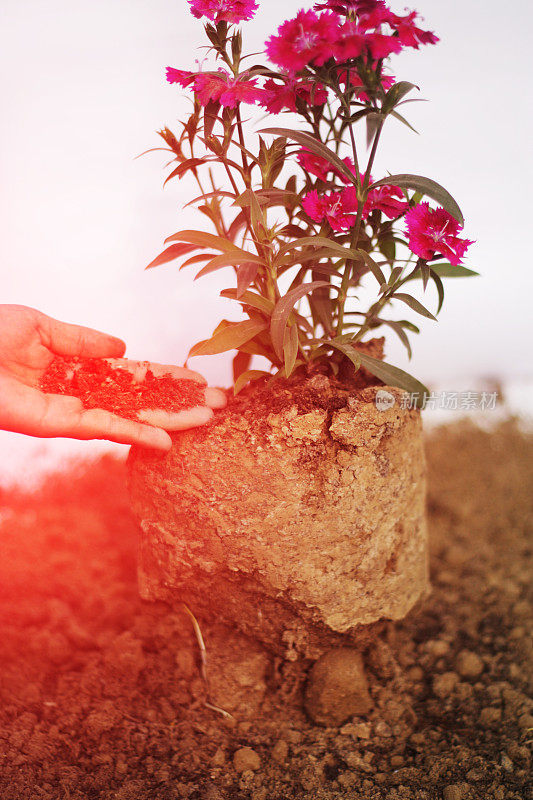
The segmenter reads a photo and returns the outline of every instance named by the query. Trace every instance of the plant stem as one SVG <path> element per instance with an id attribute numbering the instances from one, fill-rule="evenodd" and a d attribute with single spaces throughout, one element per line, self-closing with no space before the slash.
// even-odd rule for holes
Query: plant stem
<path id="1" fill-rule="evenodd" d="M 356 250 L 358 244 L 362 220 L 363 211 L 367 198 L 370 174 L 372 168 L 384 123 L 384 117 L 378 126 L 365 172 L 364 180 L 358 195 L 357 215 L 351 245 L 351 250 Z M 336 331 L 336 336 L 341 336 L 343 327 L 344 310 L 347 297 L 349 282 L 353 267 L 353 260 L 347 260 L 338 297 L 339 307 Z M 350 132 L 352 132 L 352 127 L 350 123 Z"/>

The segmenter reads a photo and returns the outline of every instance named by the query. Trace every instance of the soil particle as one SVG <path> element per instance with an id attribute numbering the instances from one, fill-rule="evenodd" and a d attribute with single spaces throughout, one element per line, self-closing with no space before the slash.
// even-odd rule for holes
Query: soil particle
<path id="1" fill-rule="evenodd" d="M 116 413 L 123 417 L 139 420 L 138 413 L 148 409 L 162 409 L 166 412 L 175 412 L 205 403 L 205 387 L 196 381 L 177 379 L 169 374 L 155 376 L 147 364 L 140 363 L 136 374 L 115 365 L 111 365 L 107 360 L 99 358 L 67 358 L 56 356 L 42 377 L 39 388 L 44 392 L 78 397 L 86 409 L 100 408 Z"/>
<path id="2" fill-rule="evenodd" d="M 242 773 L 246 771 L 255 771 L 260 769 L 261 763 L 260 757 L 256 751 L 249 747 L 242 747 L 235 752 L 233 758 L 233 762 L 235 769 L 238 773 Z"/>
<path id="3" fill-rule="evenodd" d="M 483 671 L 484 667 L 483 662 L 478 655 L 467 650 L 463 650 L 458 655 L 455 662 L 456 669 L 460 676 L 467 679 L 473 679 L 479 677 Z"/>
<path id="4" fill-rule="evenodd" d="M 530 746 L 533 735 L 533 711 L 530 651 L 514 628 L 532 629 L 531 592 L 533 495 L 532 442 L 510 423 L 489 434 L 465 425 L 436 432 L 427 440 L 432 593 L 400 623 L 386 623 L 381 636 L 392 660 L 381 663 L 370 646 L 364 655 L 369 693 L 375 705 L 361 718 L 354 717 L 341 726 L 315 726 L 302 710 L 309 662 L 271 661 L 264 677 L 266 689 L 256 718 L 230 720 L 205 706 L 205 686 L 199 675 L 200 654 L 188 614 L 139 600 L 136 579 L 136 526 L 127 503 L 124 465 L 110 458 L 57 475 L 35 494 L 0 489 L 0 649 L 0 795 L 3 800 L 264 800 L 442 800 L 447 789 L 460 786 L 463 800 L 531 800 Z M 215 608 L 212 622 L 201 623 L 212 680 L 218 668 L 210 653 L 220 652 L 233 633 L 219 625 Z M 458 673 L 457 657 L 464 649 L 479 656 L 485 668 L 476 678 L 466 678 Z M 248 746 L 260 757 L 260 768 L 237 773 L 232 754 Z M 436 677 L 455 672 L 452 691 L 441 699 L 432 692 Z M 285 759 L 273 758 L 281 740 L 287 743 Z M 243 661 L 255 651 L 237 639 Z M 393 735 L 377 735 L 384 722 Z M 60 641 L 65 659 L 57 663 Z M 453 545 L 453 565 L 447 558 Z"/>
<path id="5" fill-rule="evenodd" d="M 349 648 L 340 648 L 327 653 L 315 662 L 309 675 L 305 699 L 306 710 L 316 723 L 326 726 L 342 725 L 349 717 L 362 715 L 369 711 L 372 706 L 372 701 L 368 692 L 368 686 L 361 654 L 356 650 Z"/>

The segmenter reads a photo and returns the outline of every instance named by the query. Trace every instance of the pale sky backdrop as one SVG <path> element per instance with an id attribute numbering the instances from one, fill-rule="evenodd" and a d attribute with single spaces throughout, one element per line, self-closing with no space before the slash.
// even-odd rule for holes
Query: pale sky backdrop
<path id="1" fill-rule="evenodd" d="M 164 82 L 166 65 L 192 70 L 204 38 L 201 22 L 192 17 L 184 0 L 0 0 L 0 175 L 1 179 L 0 248 L 1 302 L 28 304 L 62 320 L 98 327 L 126 339 L 130 357 L 182 364 L 191 343 L 208 336 L 222 315 L 237 318 L 234 304 L 217 296 L 231 276 L 231 270 L 192 283 L 190 270 L 179 273 L 174 263 L 146 272 L 143 267 L 162 249 L 164 236 L 202 221 L 179 207 L 193 196 L 193 184 L 172 182 L 163 190 L 165 153 L 133 158 L 144 150 L 160 143 L 154 131 L 166 124 L 172 128 L 189 107 L 180 89 Z M 438 323 L 422 320 L 423 336 L 414 339 L 414 358 L 409 364 L 400 345 L 389 339 L 387 358 L 428 382 L 447 382 L 456 390 L 457 376 L 497 375 L 510 378 L 531 375 L 531 201 L 531 35 L 533 16 L 529 0 L 516 0 L 510 14 L 497 0 L 420 0 L 414 5 L 441 39 L 437 46 L 406 52 L 391 62 L 397 78 L 415 82 L 429 102 L 406 106 L 407 115 L 421 135 L 417 137 L 397 122 L 388 121 L 374 175 L 409 171 L 438 179 L 458 200 L 466 217 L 465 235 L 476 240 L 465 263 L 482 274 L 480 278 L 447 282 L 447 299 Z M 262 0 L 257 16 L 243 27 L 248 51 L 261 49 L 265 38 L 304 4 L 299 0 Z M 203 372 L 212 384 L 230 384 L 230 357 L 218 356 L 193 359 L 191 366 Z M 22 447 L 22 437 L 2 437 L 0 446 Z M 404 1 L 391 5 L 402 12 Z"/>

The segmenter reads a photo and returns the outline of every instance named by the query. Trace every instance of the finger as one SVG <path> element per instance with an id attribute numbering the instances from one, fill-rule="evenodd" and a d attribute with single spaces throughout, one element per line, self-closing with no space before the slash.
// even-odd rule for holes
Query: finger
<path id="1" fill-rule="evenodd" d="M 213 387 L 208 387 L 205 391 L 206 405 L 211 408 L 216 409 L 224 408 L 227 404 L 227 397 L 225 393 L 221 390 Z"/>
<path id="2" fill-rule="evenodd" d="M 74 438 L 91 439 L 105 439 L 117 443 L 137 445 L 164 451 L 170 450 L 172 443 L 170 436 L 159 427 L 130 420 L 100 409 L 92 409 L 83 411 L 72 427 L 68 435 Z"/>
<path id="3" fill-rule="evenodd" d="M 69 396 L 57 395 L 45 395 L 49 402 L 47 412 L 41 423 L 42 429 L 48 432 L 40 435 L 57 436 L 79 439 L 102 439 L 123 444 L 135 444 L 166 451 L 170 449 L 172 441 L 165 431 L 147 424 L 124 418 L 102 409 L 84 409 L 80 400 Z"/>
<path id="4" fill-rule="evenodd" d="M 188 429 L 204 425 L 212 419 L 214 415 L 212 409 L 202 406 L 197 406 L 193 408 L 177 412 L 167 412 L 161 409 L 149 410 L 148 409 L 137 412 L 138 417 L 145 422 L 159 427 L 169 431 L 176 431 Z"/>
<path id="5" fill-rule="evenodd" d="M 74 356 L 102 358 L 107 357 L 119 357 L 123 355 L 126 349 L 125 343 L 116 337 L 85 327 L 62 322 L 42 314 L 39 319 L 39 330 L 44 345 L 56 355 L 65 356 Z"/>
<path id="6" fill-rule="evenodd" d="M 142 383 L 149 369 L 155 377 L 161 377 L 165 375 L 171 375 L 174 379 L 191 380 L 206 385 L 208 381 L 199 373 L 185 368 L 172 365 L 163 365 L 158 363 L 146 361 L 140 361 L 122 358 L 110 358 L 106 359 L 111 366 L 125 369 L 132 373 L 136 382 Z"/>
<path id="7" fill-rule="evenodd" d="M 28 435 L 46 438 L 61 437 L 80 439 L 105 439 L 119 443 L 140 445 L 166 451 L 170 449 L 172 442 L 168 434 L 163 430 L 131 420 L 126 419 L 100 409 L 90 410 L 84 409 L 81 400 L 72 396 L 45 394 L 14 379 L 0 375 L 0 428 Z"/>

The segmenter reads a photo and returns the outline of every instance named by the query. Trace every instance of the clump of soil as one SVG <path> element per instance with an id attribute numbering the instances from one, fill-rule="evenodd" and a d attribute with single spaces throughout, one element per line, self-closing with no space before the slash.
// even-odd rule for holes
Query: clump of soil
<path id="1" fill-rule="evenodd" d="M 138 600 L 136 577 L 136 527 L 128 506 L 123 463 L 110 458 L 56 476 L 34 495 L 0 490 L 0 652 L 0 794 L 3 800 L 303 800 L 520 800 L 530 797 L 530 749 L 533 733 L 531 622 L 533 618 L 531 589 L 533 494 L 532 441 L 510 423 L 489 434 L 466 424 L 434 433 L 427 442 L 432 595 L 402 622 L 387 625 L 384 634 L 369 645 L 363 657 L 373 709 L 331 728 L 312 725 L 302 708 L 309 663 L 272 661 L 265 673 L 261 655 L 214 622 L 203 627 L 212 683 L 221 682 L 220 653 L 234 647 L 235 676 L 225 675 L 228 702 L 235 691 L 257 703 L 256 717 L 227 719 L 206 707 L 197 643 L 188 614 Z M 261 686 L 252 676 L 261 673 Z"/>
<path id="2" fill-rule="evenodd" d="M 154 375 L 151 369 L 143 370 L 142 380 L 136 380 L 136 376 L 131 372 L 100 358 L 67 358 L 56 356 L 42 377 L 39 388 L 46 393 L 64 394 L 79 398 L 86 409 L 100 408 L 130 419 L 138 420 L 138 411 L 160 409 L 170 413 L 205 404 L 205 387 L 195 381 L 174 378 L 170 373 L 159 376 Z"/>

